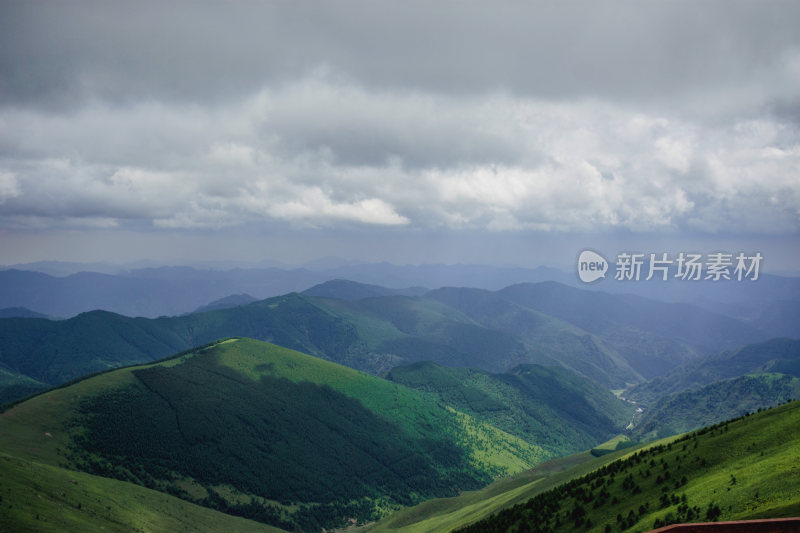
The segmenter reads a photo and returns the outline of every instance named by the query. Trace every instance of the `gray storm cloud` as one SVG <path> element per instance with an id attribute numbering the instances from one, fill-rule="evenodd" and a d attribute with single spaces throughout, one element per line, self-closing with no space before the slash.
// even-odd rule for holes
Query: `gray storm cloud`
<path id="1" fill-rule="evenodd" d="M 800 232 L 800 122 L 800 38 L 796 29 L 800 6 L 794 2 L 534 3 L 389 3 L 377 2 L 297 3 L 206 3 L 4 2 L 0 19 L 0 228 L 11 231 L 33 228 L 84 227 L 216 228 L 275 221 L 305 227 L 371 226 L 392 228 L 562 231 L 615 230 L 792 234 Z"/>

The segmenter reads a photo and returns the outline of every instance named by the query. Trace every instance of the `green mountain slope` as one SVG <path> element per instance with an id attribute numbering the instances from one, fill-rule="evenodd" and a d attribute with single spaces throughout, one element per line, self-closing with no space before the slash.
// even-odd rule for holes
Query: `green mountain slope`
<path id="1" fill-rule="evenodd" d="M 279 533 L 283 530 L 257 522 L 229 515 L 181 500 L 173 496 L 125 482 L 101 477 L 0 454 L 0 494 L 2 501 L 0 508 L 0 531 L 13 531 L 17 533 L 60 533 L 66 531 L 101 531 L 143 533 L 181 532 L 190 533 L 216 533 L 222 531 L 233 531 L 245 533 Z"/>
<path id="2" fill-rule="evenodd" d="M 587 451 L 581 453 L 548 461 L 517 475 L 499 480 L 480 490 L 465 492 L 455 497 L 430 500 L 415 506 L 397 511 L 376 523 L 366 527 L 364 531 L 370 533 L 408 532 L 409 533 L 444 533 L 485 518 L 500 509 L 506 508 L 528 500 L 531 496 L 564 483 L 575 477 L 586 474 L 621 457 L 627 452 L 620 451 L 597 458 Z"/>
<path id="3" fill-rule="evenodd" d="M 185 339 L 175 333 L 167 321 L 125 317 L 102 311 L 92 311 L 64 321 L 53 321 L 45 319 L 10 318 L 0 320 L 0 352 L 3 364 L 14 371 L 46 384 L 53 385 L 81 377 L 89 373 L 166 356 L 189 347 Z"/>
<path id="4" fill-rule="evenodd" d="M 0 448 L 17 457 L 57 466 L 61 465 L 167 492 L 193 502 L 288 529 L 299 527 L 308 530 L 345 525 L 346 519 L 371 520 L 397 506 L 477 488 L 498 477 L 523 470 L 547 458 L 545 450 L 400 385 L 288 349 L 248 339 L 231 339 L 150 365 L 122 369 L 99 375 L 30 399 L 0 414 Z"/>
<path id="5" fill-rule="evenodd" d="M 644 531 L 671 523 L 797 516 L 800 511 L 800 471 L 797 466 L 800 455 L 800 402 L 793 402 L 784 406 L 719 424 L 678 438 L 664 440 L 560 486 L 540 493 L 526 502 L 507 509 L 460 531 L 486 533 L 512 531 Z"/>
<path id="6" fill-rule="evenodd" d="M 239 307 L 177 317 L 166 317 L 157 319 L 131 318 L 103 311 L 85 313 L 65 321 L 13 318 L 0 320 L 0 361 L 7 369 L 48 385 L 57 385 L 92 373 L 126 365 L 148 362 L 227 336 L 245 336 L 269 341 L 316 355 L 332 354 L 328 358 L 345 357 L 350 347 L 358 348 L 358 341 L 351 326 L 317 306 L 306 297 L 292 294 Z"/>
<path id="7" fill-rule="evenodd" d="M 385 377 L 389 380 L 431 394 L 440 401 L 528 441 L 537 443 L 553 455 L 565 455 L 589 448 L 620 432 L 630 421 L 634 408 L 594 382 L 578 376 L 562 368 L 533 365 L 522 365 L 505 374 L 493 374 L 475 369 L 444 367 L 428 361 L 392 369 Z"/>
<path id="8" fill-rule="evenodd" d="M 427 360 L 450 366 L 476 367 L 499 371 L 536 357 L 523 341 L 512 334 L 481 326 L 456 309 L 435 300 L 426 298 L 398 296 L 379 297 L 355 301 L 321 300 L 320 304 L 336 315 L 349 317 L 360 337 L 368 340 L 367 348 L 372 352 L 393 354 L 396 364 Z"/>
<path id="9" fill-rule="evenodd" d="M 442 288 L 428 293 L 427 297 L 437 300 L 457 309 L 484 327 L 513 335 L 526 343 L 529 353 L 525 359 L 515 363 L 559 364 L 612 388 L 624 387 L 626 383 L 636 383 L 645 379 L 615 349 L 596 336 L 580 328 L 510 300 L 498 292 L 464 288 Z M 506 370 L 515 365 L 511 364 L 494 370 Z"/>
<path id="10" fill-rule="evenodd" d="M 640 441 L 682 433 L 761 409 L 782 404 L 793 398 L 800 398 L 800 379 L 791 376 L 779 374 L 758 374 L 718 381 L 696 390 L 686 391 L 661 398 L 650 408 L 646 409 L 642 419 L 637 425 L 633 433 Z"/>
<path id="11" fill-rule="evenodd" d="M 470 526 L 467 531 L 491 532 L 548 530 L 546 526 L 556 526 L 551 511 L 559 512 L 560 524 L 554 531 L 647 531 L 669 519 L 673 521 L 723 519 L 748 519 L 799 516 L 800 510 L 800 473 L 796 466 L 800 452 L 800 402 L 796 402 L 700 430 L 682 437 L 673 437 L 595 457 L 587 452 L 548 461 L 515 476 L 498 481 L 479 491 L 467 492 L 453 498 L 430 500 L 416 506 L 398 511 L 364 530 L 370 533 L 443 533 Z"/>
<path id="12" fill-rule="evenodd" d="M 800 339 L 777 338 L 731 350 L 727 350 L 679 367 L 662 376 L 636 386 L 625 392 L 625 397 L 646 405 L 652 405 L 660 398 L 685 391 L 695 390 L 719 380 L 724 380 L 744 375 L 767 372 L 774 373 L 783 373 L 800 377 Z"/>
<path id="13" fill-rule="evenodd" d="M 25 375 L 7 369 L 0 366 L 0 405 L 22 397 L 32 395 L 50 387 Z"/>

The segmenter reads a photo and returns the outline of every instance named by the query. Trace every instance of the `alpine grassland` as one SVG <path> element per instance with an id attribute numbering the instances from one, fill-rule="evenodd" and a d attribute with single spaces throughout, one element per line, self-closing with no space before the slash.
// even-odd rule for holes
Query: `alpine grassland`
<path id="1" fill-rule="evenodd" d="M 130 483 L 66 469 L 0 453 L 0 530 L 20 533 L 31 532 L 98 531 L 159 533 L 164 531 L 214 533 L 221 531 L 235 531 L 245 533 L 278 533 L 283 530 L 254 521 L 232 516 L 185 501 L 170 495 Z"/>
<path id="2" fill-rule="evenodd" d="M 192 503 L 287 529 L 315 530 L 374 520 L 395 509 L 435 497 L 455 495 L 464 490 L 477 489 L 498 478 L 525 470 L 550 457 L 542 448 L 404 386 L 295 351 L 254 340 L 231 337 L 156 363 L 110 371 L 42 394 L 9 408 L 0 417 L 0 448 L 15 459 L 92 474 L 167 493 Z"/>
<path id="3" fill-rule="evenodd" d="M 460 530 L 466 532 L 549 531 L 645 531 L 675 523 L 789 517 L 800 515 L 800 402 L 791 402 L 782 406 L 713 425 L 687 434 L 658 441 L 630 452 L 626 456 L 556 487 L 538 493 L 523 503 L 501 510 Z"/>

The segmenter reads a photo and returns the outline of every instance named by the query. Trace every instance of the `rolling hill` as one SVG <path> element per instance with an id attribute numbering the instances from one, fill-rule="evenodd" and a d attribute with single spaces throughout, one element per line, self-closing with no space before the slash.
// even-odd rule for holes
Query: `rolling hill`
<path id="1" fill-rule="evenodd" d="M 61 533 L 65 531 L 110 531 L 122 533 L 161 533 L 165 531 L 188 533 L 216 533 L 222 531 L 233 531 L 245 533 L 280 533 L 284 530 L 196 505 L 167 494 L 126 482 L 88 474 L 7 455 L 0 452 L 0 494 L 3 503 L 0 507 L 0 530 L 18 533 Z"/>
<path id="2" fill-rule="evenodd" d="M 455 498 L 428 501 L 392 514 L 366 530 L 370 533 L 388 532 L 431 533 L 458 531 L 484 533 L 522 531 L 647 531 L 666 524 L 694 521 L 795 517 L 800 514 L 800 474 L 796 466 L 800 451 L 800 402 L 795 401 L 782 406 L 708 427 L 680 437 L 673 437 L 595 458 L 586 453 L 546 462 L 525 473 L 495 483 L 480 491 L 462 494 Z"/>
<path id="3" fill-rule="evenodd" d="M 499 293 L 467 288 L 444 288 L 429 292 L 427 296 L 459 310 L 484 327 L 513 335 L 529 345 L 533 354 L 520 363 L 529 362 L 563 366 L 599 382 L 610 388 L 624 387 L 624 384 L 642 382 L 645 378 L 624 359 L 612 344 L 607 343 L 595 335 L 570 323 L 517 303 Z M 503 371 L 514 365 L 507 365 Z M 681 354 L 676 350 L 676 358 Z"/>
<path id="4" fill-rule="evenodd" d="M 263 342 L 235 337 L 155 363 L 110 371 L 36 396 L 0 414 L 0 449 L 14 458 L 49 466 L 73 469 L 168 493 L 197 504 L 288 529 L 315 530 L 346 525 L 348 519 L 371 520 L 396 507 L 483 486 L 494 479 L 523 470 L 549 457 L 545 450 L 409 388 L 314 357 Z"/>
<path id="5" fill-rule="evenodd" d="M 387 380 L 430 394 L 440 401 L 530 442 L 535 442 L 554 456 L 568 455 L 589 448 L 619 432 L 627 425 L 633 414 L 634 406 L 618 399 L 611 393 L 594 382 L 559 367 L 545 367 L 537 365 L 522 365 L 505 374 L 492 374 L 476 369 L 444 367 L 430 362 L 422 362 L 392 369 L 386 376 Z"/>

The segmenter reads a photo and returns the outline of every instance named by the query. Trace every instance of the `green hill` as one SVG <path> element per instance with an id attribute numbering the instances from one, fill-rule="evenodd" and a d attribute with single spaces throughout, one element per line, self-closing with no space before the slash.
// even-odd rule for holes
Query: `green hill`
<path id="1" fill-rule="evenodd" d="M 498 510 L 526 501 L 533 495 L 567 482 L 574 477 L 586 474 L 618 458 L 627 452 L 618 451 L 598 458 L 586 451 L 581 453 L 548 461 L 517 475 L 499 480 L 480 490 L 464 492 L 455 497 L 430 500 L 415 506 L 397 511 L 376 523 L 366 527 L 364 531 L 370 533 L 445 533 L 485 518 Z"/>
<path id="2" fill-rule="evenodd" d="M 800 401 L 709 427 L 680 437 L 659 441 L 569 482 L 546 490 L 531 490 L 532 499 L 505 509 L 460 531 L 485 533 L 515 531 L 644 531 L 672 523 L 799 516 L 800 512 L 800 471 L 796 468 L 800 457 Z"/>
<path id="3" fill-rule="evenodd" d="M 7 369 L 0 366 L 0 405 L 26 396 L 32 395 L 48 388 L 48 385 L 33 379 L 25 375 Z"/>
<path id="4" fill-rule="evenodd" d="M 500 480 L 478 491 L 466 492 L 454 498 L 436 499 L 398 511 L 364 530 L 369 533 L 443 533 L 470 526 L 467 532 L 526 531 L 548 530 L 551 511 L 560 512 L 560 525 L 553 531 L 649 531 L 660 520 L 692 517 L 696 521 L 705 521 L 707 512 L 711 509 L 709 519 L 747 519 L 798 516 L 800 510 L 800 474 L 796 467 L 800 451 L 800 402 L 795 401 L 782 406 L 699 430 L 681 437 L 673 437 L 646 444 L 640 444 L 596 457 L 587 452 L 548 461 L 515 476 Z M 620 437 L 600 447 L 617 447 Z M 585 520 L 577 525 L 574 516 L 580 516 Z M 586 527 L 586 517 L 592 524 Z"/>
<path id="5" fill-rule="evenodd" d="M 559 367 L 544 367 L 536 365 L 522 365 L 505 374 L 492 374 L 476 369 L 443 367 L 429 361 L 392 369 L 385 377 L 391 381 L 431 394 L 440 401 L 528 441 L 537 443 L 554 456 L 566 455 L 589 448 L 623 430 L 632 418 L 634 408 L 594 382 Z"/>
<path id="6" fill-rule="evenodd" d="M 505 371 L 520 363 L 534 363 L 563 366 L 612 388 L 624 387 L 628 383 L 642 382 L 644 378 L 619 355 L 614 348 L 588 332 L 568 323 L 511 301 L 498 293 L 478 289 L 460 288 L 442 288 L 428 293 L 426 297 L 441 302 L 461 312 L 483 328 L 500 332 L 517 340 L 525 346 L 523 353 L 515 358 L 506 360 L 504 365 L 486 369 L 494 371 Z"/>
<path id="7" fill-rule="evenodd" d="M 0 448 L 16 458 L 78 470 L 166 492 L 201 505 L 282 527 L 310 530 L 343 526 L 350 517 L 362 521 L 375 519 L 393 508 L 480 487 L 496 478 L 524 470 L 548 457 L 545 450 L 401 385 L 275 345 L 247 339 L 229 339 L 153 364 L 112 371 L 45 393 L 17 405 L 0 415 Z"/>
<path id="8" fill-rule="evenodd" d="M 17 533 L 60 533 L 66 531 L 100 531 L 142 533 L 182 532 L 187 533 L 216 533 L 222 531 L 233 531 L 245 533 L 279 533 L 283 530 L 254 521 L 232 516 L 188 502 L 167 494 L 125 482 L 101 477 L 19 458 L 0 453 L 0 531 L 13 531 Z"/>
<path id="9" fill-rule="evenodd" d="M 0 362 L 8 369 L 50 386 L 59 384 L 96 372 L 127 365 L 148 362 L 228 336 L 245 336 L 274 342 L 283 346 L 334 359 L 345 358 L 349 349 L 357 351 L 358 341 L 351 326 L 313 303 L 308 297 L 291 294 L 238 307 L 177 317 L 166 317 L 155 319 L 131 318 L 103 311 L 85 313 L 64 321 L 14 318 L 0 319 Z"/>

